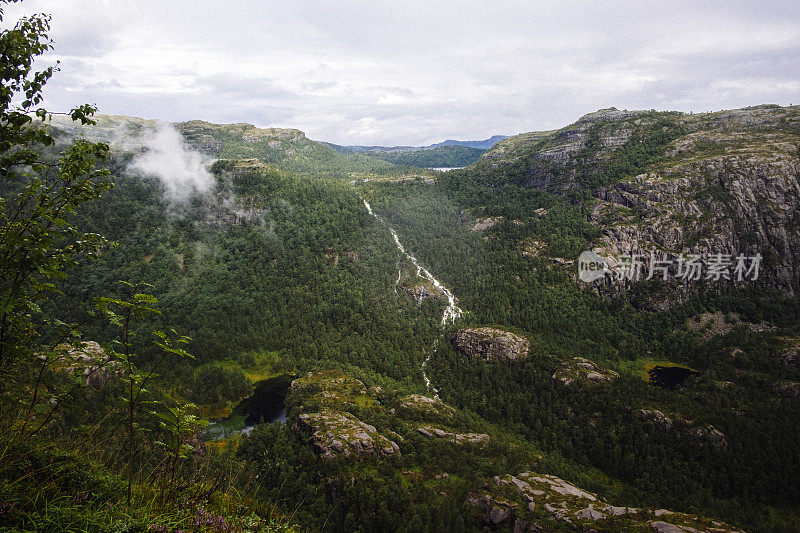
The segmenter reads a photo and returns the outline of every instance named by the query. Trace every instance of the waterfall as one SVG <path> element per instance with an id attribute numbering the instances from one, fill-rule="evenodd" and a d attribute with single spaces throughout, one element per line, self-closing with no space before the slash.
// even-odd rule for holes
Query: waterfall
<path id="1" fill-rule="evenodd" d="M 416 275 L 427 280 L 446 296 L 448 304 L 442 315 L 441 324 L 442 329 L 462 316 L 463 312 L 456 303 L 456 299 L 453 293 L 438 280 L 425 268 L 420 264 L 416 257 L 406 251 L 394 229 L 385 222 L 381 217 L 374 213 L 369 203 L 363 197 L 359 196 L 366 208 L 369 214 L 375 218 L 389 230 L 399 251 L 413 264 L 416 269 Z M 438 391 L 431 382 L 427 374 L 426 369 L 428 363 L 432 355 L 438 347 L 439 339 L 437 339 L 434 344 L 431 351 L 422 363 L 421 368 L 422 374 L 427 388 L 434 393 L 434 398 L 438 399 Z M 398 272 L 398 279 L 395 285 L 395 293 L 397 284 L 400 280 L 400 272 Z"/>

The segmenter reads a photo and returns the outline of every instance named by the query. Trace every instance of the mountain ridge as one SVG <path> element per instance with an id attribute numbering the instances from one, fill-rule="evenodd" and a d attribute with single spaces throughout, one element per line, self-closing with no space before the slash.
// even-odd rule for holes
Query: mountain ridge
<path id="1" fill-rule="evenodd" d="M 796 214 L 800 199 L 800 190 L 796 177 L 800 168 L 800 107 L 765 105 L 709 113 L 687 114 L 672 112 L 601 110 L 584 116 L 574 123 L 554 131 L 528 133 L 506 139 L 480 157 L 474 168 L 494 184 L 513 183 L 563 196 L 587 194 L 592 198 L 588 218 L 604 232 L 594 251 L 615 262 L 623 255 L 646 249 L 677 255 L 690 249 L 705 256 L 718 252 L 753 255 L 759 250 L 764 257 L 771 285 L 792 296 L 800 281 L 800 238 Z"/>
<path id="2" fill-rule="evenodd" d="M 489 149 L 500 141 L 509 137 L 504 135 L 495 135 L 487 139 L 475 141 L 465 141 L 449 139 L 441 142 L 423 146 L 400 145 L 392 146 L 370 145 L 347 145 L 339 146 L 342 148 L 357 151 L 405 152 L 410 151 L 430 150 L 442 146 L 462 146 L 472 148 Z"/>

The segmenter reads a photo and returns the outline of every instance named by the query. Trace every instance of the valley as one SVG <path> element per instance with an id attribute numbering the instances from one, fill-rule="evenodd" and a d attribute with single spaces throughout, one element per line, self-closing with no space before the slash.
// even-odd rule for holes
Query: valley
<path id="1" fill-rule="evenodd" d="M 251 497 L 263 502 L 305 502 L 291 516 L 308 529 L 513 530 L 641 530 L 760 531 L 793 529 L 797 515 L 797 369 L 794 363 L 798 330 L 795 205 L 799 193 L 795 175 L 775 170 L 797 166 L 796 108 L 761 107 L 706 116 L 602 111 L 557 131 L 505 138 L 469 167 L 446 172 L 394 166 L 366 155 L 340 154 L 293 131 L 194 122 L 175 125 L 190 149 L 209 157 L 211 182 L 179 199 L 166 195 L 168 175 L 136 171 L 134 146 L 152 125 L 137 119 L 99 116 L 97 129 L 63 129 L 62 144 L 79 132 L 113 147 L 108 165 L 115 187 L 86 209 L 79 223 L 87 231 L 103 233 L 119 244 L 72 269 L 42 311 L 82 321 L 85 336 L 106 345 L 115 335 L 91 313 L 93 296 L 120 291 L 117 280 L 148 283 L 162 313 L 141 323 L 139 330 L 174 327 L 192 337 L 186 349 L 197 358 L 161 369 L 158 382 L 218 421 L 205 429 L 204 461 L 231 461 L 263 476 Z M 692 250 L 759 251 L 766 257 L 761 277 L 755 284 L 655 282 L 621 285 L 608 277 L 588 284 L 577 280 L 574 261 L 584 248 L 614 259 L 637 248 L 679 252 L 688 243 Z M 705 195 L 700 169 L 735 181 L 755 203 L 746 206 L 735 196 Z M 65 411 L 65 431 L 74 424 L 106 426 L 115 403 L 96 411 Z M 158 356 L 152 344 L 136 344 L 142 365 Z M 276 379 L 287 392 L 285 400 L 264 388 Z M 386 506 L 407 511 L 372 512 Z M 255 383 L 245 376 L 269 376 Z"/>
<path id="2" fill-rule="evenodd" d="M 800 528 L 800 108 L 798 4 L 743 1 L 734 6 L 621 3 L 287 3 L 119 2 L 0 0 L 0 463 L 0 531 L 56 533 L 423 533 L 794 533 Z"/>
<path id="3" fill-rule="evenodd" d="M 312 140 L 299 130 L 192 121 L 175 123 L 101 114 L 85 125 L 58 115 L 35 132 L 51 140 L 35 148 L 43 177 L 52 161 L 71 154 L 80 170 L 89 150 L 96 168 L 80 181 L 79 204 L 46 222 L 41 233 L 68 227 L 46 246 L 77 240 L 59 253 L 39 254 L 30 237 L 8 240 L 7 257 L 31 249 L 13 268 L 37 264 L 27 296 L 14 295 L 14 365 L 4 366 L 8 385 L 4 409 L 15 414 L 3 448 L 16 459 L 3 473 L 2 524 L 56 524 L 87 519 L 94 531 L 122 521 L 135 530 L 170 531 L 210 511 L 234 530 L 359 531 L 794 531 L 800 523 L 799 397 L 800 237 L 800 109 L 769 105 L 703 114 L 605 109 L 558 129 L 487 140 L 487 147 L 448 143 L 419 148 L 344 147 Z M 30 198 L 50 199 L 23 173 L 2 182 L 2 197 L 24 214 Z M 577 275 L 584 250 L 611 266 L 588 282 Z M 680 276 L 689 256 L 709 269 L 715 258 L 717 275 Z M 52 452 L 67 461 L 68 485 L 53 477 Z M 732 270 L 737 256 L 760 259 L 746 278 Z M 635 256 L 646 279 L 617 274 Z M 60 490 L 78 503 L 58 508 Z M 5 235 L 14 236 L 14 217 L 6 218 Z M 50 256 L 75 258 L 49 267 Z M 177 493 L 191 504 L 176 509 Z M 55 505 L 64 516 L 47 518 Z"/>

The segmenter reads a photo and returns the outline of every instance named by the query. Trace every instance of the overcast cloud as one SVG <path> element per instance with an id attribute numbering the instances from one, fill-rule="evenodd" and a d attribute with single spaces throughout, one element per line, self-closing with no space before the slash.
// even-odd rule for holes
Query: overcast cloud
<path id="1" fill-rule="evenodd" d="M 177 121 L 200 119 L 302 129 L 310 138 L 344 144 L 428 144 L 449 138 L 470 139 L 563 127 L 588 112 L 603 108 L 708 111 L 767 103 L 800 104 L 800 1 L 655 2 L 427 1 L 317 1 L 93 0 L 45 1 L 29 0 L 6 8 L 4 28 L 31 11 L 51 13 L 55 50 L 47 60 L 61 60 L 61 70 L 47 86 L 48 108 L 65 109 L 85 102 L 97 104 L 101 112 Z"/>

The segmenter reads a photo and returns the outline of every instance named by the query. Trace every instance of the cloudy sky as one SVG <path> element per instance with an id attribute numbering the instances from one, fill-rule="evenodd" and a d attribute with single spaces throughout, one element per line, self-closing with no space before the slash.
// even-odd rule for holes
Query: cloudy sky
<path id="1" fill-rule="evenodd" d="M 28 0 L 6 8 L 4 28 L 28 12 L 50 12 L 55 50 L 47 60 L 61 60 L 61 70 L 48 85 L 48 108 L 65 109 L 85 102 L 97 104 L 101 112 L 179 121 L 197 118 L 215 122 L 249 122 L 257 125 L 300 128 L 314 139 L 346 144 L 426 144 L 450 138 L 470 139 L 563 127 L 586 113 L 602 108 L 707 111 L 767 103 L 800 104 L 800 1 L 782 1 L 567 1 L 470 1 L 220 0 Z"/>

